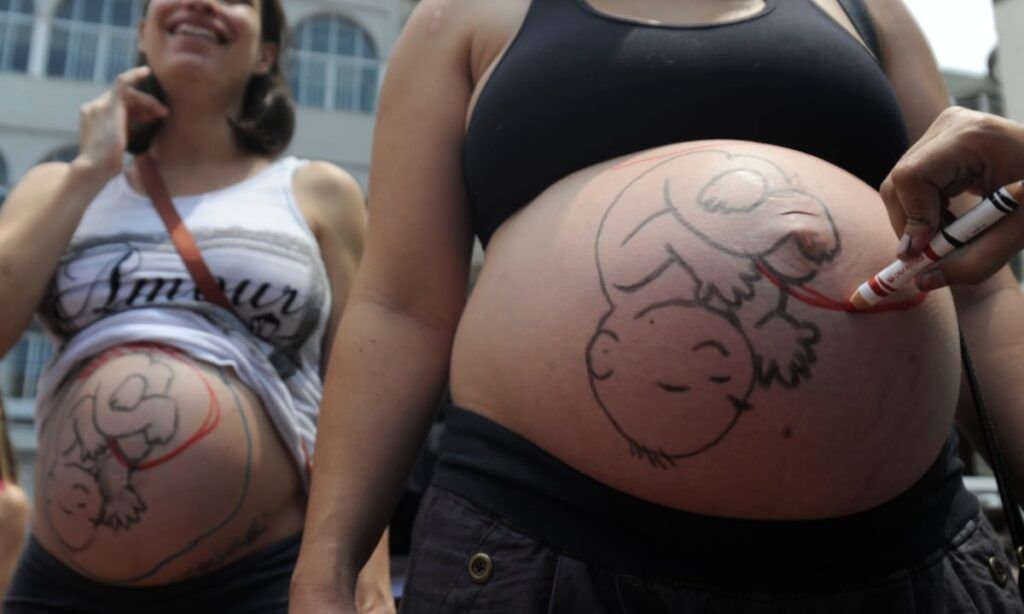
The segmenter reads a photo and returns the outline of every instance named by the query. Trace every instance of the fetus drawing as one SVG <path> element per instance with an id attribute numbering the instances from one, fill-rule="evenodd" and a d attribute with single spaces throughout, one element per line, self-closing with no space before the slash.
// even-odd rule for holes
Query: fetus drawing
<path id="1" fill-rule="evenodd" d="M 789 312 L 786 288 L 801 287 L 834 262 L 841 249 L 840 237 L 825 202 L 797 186 L 787 173 L 766 158 L 712 149 L 700 149 L 667 157 L 627 184 L 606 209 L 595 238 L 595 257 L 601 288 L 608 305 L 586 347 L 586 363 L 594 398 L 616 430 L 626 439 L 632 453 L 657 467 L 670 468 L 680 460 L 708 451 L 728 435 L 745 413 L 757 409 L 753 397 L 758 387 L 796 388 L 810 377 L 821 332 L 814 322 L 799 319 Z"/>
<path id="2" fill-rule="evenodd" d="M 111 390 L 98 389 L 95 393 L 81 397 L 70 411 L 69 427 L 62 431 L 59 454 L 47 473 L 48 520 L 65 546 L 72 551 L 81 550 L 90 544 L 98 526 L 103 525 L 115 530 L 124 530 L 139 522 L 147 507 L 133 486 L 132 475 L 157 449 L 170 443 L 178 431 L 179 412 L 175 401 L 167 394 L 173 380 L 173 369 L 158 359 L 152 359 L 145 369 L 128 375 Z"/>
<path id="3" fill-rule="evenodd" d="M 238 398 L 218 369 L 193 362 L 177 348 L 142 342 L 118 345 L 90 358 L 71 378 L 58 406 L 42 426 L 41 436 L 48 439 L 45 458 L 40 458 L 42 501 L 40 516 L 74 567 L 80 564 L 82 572 L 108 583 L 135 582 L 152 576 L 215 536 L 239 514 L 251 485 L 253 462 L 252 434 Z M 214 467 L 203 462 L 214 441 L 237 443 L 237 462 Z M 213 494 L 189 489 L 192 474 L 208 469 L 225 476 L 224 485 Z M 156 534 L 160 545 L 132 552 L 131 558 L 119 559 L 109 554 Z M 195 519 L 169 531 L 166 520 L 182 513 L 197 511 Z M 176 483 L 172 497 L 161 497 L 152 484 Z"/>

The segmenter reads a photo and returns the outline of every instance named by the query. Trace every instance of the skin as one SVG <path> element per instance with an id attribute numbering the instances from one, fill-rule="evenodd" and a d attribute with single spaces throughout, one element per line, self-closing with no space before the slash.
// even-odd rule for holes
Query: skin
<path id="1" fill-rule="evenodd" d="M 5 594 L 23 547 L 25 532 L 28 523 L 29 505 L 27 497 L 23 489 L 14 482 L 0 482 L 0 525 L 3 529 L 0 539 L 0 595 Z"/>
<path id="2" fill-rule="evenodd" d="M 977 197 L 1024 178 L 1024 168 L 1020 162 L 1024 155 L 1024 126 L 1011 120 L 958 107 L 952 107 L 943 111 L 920 139 L 901 159 L 883 183 L 880 190 L 896 233 L 903 236 L 900 257 L 907 258 L 919 254 L 941 225 L 941 215 L 950 205 L 950 199 L 967 192 Z M 988 279 L 1024 248 L 1024 213 L 1018 210 L 966 246 L 947 257 L 939 267 L 918 276 L 916 285 L 925 291 L 950 284 L 978 283 Z"/>
<path id="3" fill-rule="evenodd" d="M 11 348 L 29 322 L 62 253 L 89 203 L 106 183 L 123 171 L 136 191 L 142 191 L 133 166 L 122 167 L 129 125 L 163 118 L 164 124 L 148 152 L 157 163 L 172 196 L 197 194 L 229 186 L 261 172 L 272 160 L 239 149 L 224 118 L 234 113 L 250 75 L 267 71 L 277 54 L 275 45 L 261 41 L 259 1 L 215 2 L 208 0 L 154 0 L 139 28 L 140 48 L 151 65 L 132 69 L 119 76 L 110 90 L 82 107 L 80 114 L 80 155 L 70 163 L 45 164 L 31 170 L 13 190 L 0 215 L 0 289 L 13 298 L 0 306 L 0 352 Z M 326 337 L 330 344 L 346 301 L 360 258 L 366 221 L 363 195 L 356 181 L 342 169 L 324 162 L 311 162 L 296 173 L 293 184 L 296 201 L 319 245 L 331 287 L 333 307 Z M 385 534 L 360 580 L 361 612 L 392 612 Z M 166 443 L 173 431 L 167 423 L 145 419 L 151 426 L 144 444 L 129 448 L 137 460 Z M 223 40 L 215 42 L 198 37 L 174 35 L 169 28 L 183 19 L 213 27 Z M 284 525 L 266 530 L 266 536 L 299 531 L 305 500 L 299 488 Z M 117 392 L 117 406 L 144 399 L 159 401 L 155 383 L 150 391 L 130 382 Z M 168 106 L 130 87 L 154 73 L 169 96 Z M 260 547 L 257 540 L 214 563 L 213 569 Z M 99 426 L 113 432 L 122 427 L 108 422 Z M 154 405 L 152 416 L 168 415 Z M 38 516 L 32 524 L 39 526 L 46 521 Z M 137 425 L 123 426 L 126 434 Z"/>
<path id="4" fill-rule="evenodd" d="M 1024 421 L 1014 408 L 1021 394 L 1021 379 L 1015 367 L 1024 351 L 1024 323 L 1019 315 L 1024 307 L 1024 299 L 1011 272 L 1005 265 L 984 281 L 975 285 L 951 285 L 960 323 L 971 350 L 994 424 L 999 424 L 1000 436 L 1011 442 L 1024 435 Z M 911 36 L 899 36 L 899 25 L 913 22 L 907 10 L 901 3 L 870 0 L 868 4 L 881 28 L 885 66 L 910 124 L 911 134 L 915 141 L 920 140 L 948 106 L 948 97 L 943 90 L 942 80 L 920 31 L 914 28 Z M 973 405 L 965 383 L 961 388 L 961 400 L 957 412 L 957 423 L 977 444 L 981 441 Z M 1016 491 L 1024 486 L 1024 448 L 1012 447 L 1005 453 Z M 959 214 L 973 206 L 976 198 L 960 196 L 950 199 L 950 210 Z M 920 66 L 928 67 L 922 73 Z"/>
<path id="5" fill-rule="evenodd" d="M 597 263 L 608 311 L 602 317 L 588 346 L 587 365 L 595 398 L 634 452 L 656 466 L 668 467 L 714 448 L 750 409 L 754 382 L 794 389 L 809 377 L 821 331 L 815 322 L 796 319 L 786 303 L 785 285 L 802 286 L 813 282 L 820 271 L 828 271 L 841 252 L 840 235 L 825 203 L 795 186 L 783 170 L 764 157 L 726 153 L 731 146 L 724 142 L 664 156 L 626 184 L 602 217 L 596 240 Z M 638 396 L 638 383 L 653 379 L 653 385 Z M 654 343 L 652 338 L 672 339 L 668 344 Z M 638 402 L 645 407 L 640 413 L 633 409 Z"/>
<path id="6" fill-rule="evenodd" d="M 392 57 L 380 101 L 371 176 L 375 207 L 364 259 L 346 317 L 339 330 L 336 359 L 329 369 L 318 438 L 326 452 L 318 460 L 317 475 L 328 476 L 313 487 L 302 552 L 292 584 L 292 612 L 351 612 L 354 574 L 374 545 L 367 537 L 383 527 L 430 420 L 430 409 L 445 385 L 452 343 L 465 302 L 471 237 L 460 167 L 461 140 L 477 94 L 525 14 L 528 2 L 483 3 L 460 0 L 424 0 L 415 11 Z M 988 287 L 956 292 L 958 310 L 974 347 L 997 412 L 1013 423 L 1010 408 L 1022 392 L 1004 365 L 1015 364 L 1024 348 L 1024 329 L 1017 319 L 1019 294 L 1010 292 L 1012 280 L 1001 274 Z M 897 0 L 869 0 L 868 5 L 880 30 L 884 68 L 893 83 L 913 139 L 919 138 L 947 103 L 940 76 L 925 41 L 906 8 Z M 709 2 L 675 3 L 671 14 L 656 12 L 666 3 L 653 3 L 640 15 L 633 2 L 601 2 L 604 12 L 662 21 L 687 22 L 707 21 Z M 836 2 L 822 1 L 819 5 L 847 30 L 855 31 Z M 731 5 L 712 15 L 724 21 L 736 18 Z M 985 314 L 995 318 L 999 326 L 983 329 Z M 394 385 L 394 372 L 403 374 L 403 386 Z M 371 445 L 384 436 L 389 446 Z M 1015 459 L 1015 467 L 1024 467 L 1024 456 Z"/>

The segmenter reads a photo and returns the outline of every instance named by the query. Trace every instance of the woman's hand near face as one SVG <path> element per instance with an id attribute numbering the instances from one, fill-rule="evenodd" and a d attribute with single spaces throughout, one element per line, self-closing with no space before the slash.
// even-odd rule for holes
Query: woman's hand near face
<path id="1" fill-rule="evenodd" d="M 0 357 L 13 346 L 28 325 L 62 253 L 88 206 L 105 185 L 121 171 L 131 123 L 149 122 L 167 115 L 168 109 L 152 97 L 131 87 L 151 74 L 149 67 L 137 67 L 120 75 L 111 90 L 83 106 L 80 112 L 80 154 L 71 164 L 55 162 L 38 165 L 29 171 L 12 190 L 0 212 L 0 294 L 6 298 L 0 304 Z"/>
<path id="2" fill-rule="evenodd" d="M 97 174 L 107 181 L 121 172 L 131 125 L 146 124 L 164 117 L 169 113 L 168 109 L 154 97 L 132 87 L 151 75 L 151 69 L 147 66 L 140 66 L 126 71 L 118 76 L 112 88 L 99 97 L 82 106 L 80 113 L 80 137 L 79 154 L 74 163 Z"/>

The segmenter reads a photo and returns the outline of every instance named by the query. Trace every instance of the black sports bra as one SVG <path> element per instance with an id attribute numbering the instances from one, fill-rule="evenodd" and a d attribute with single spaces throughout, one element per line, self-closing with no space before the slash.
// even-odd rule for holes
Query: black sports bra
<path id="1" fill-rule="evenodd" d="M 464 139 L 463 172 L 475 231 L 484 244 L 505 220 L 552 184 L 578 170 L 626 154 L 669 143 L 718 138 L 747 140 L 779 145 L 809 153 L 845 169 L 877 187 L 910 143 L 897 99 L 882 69 L 864 46 L 810 0 L 767 0 L 763 11 L 740 21 L 697 26 L 645 25 L 599 13 L 583 0 L 533 0 L 520 30 L 480 94 Z M 869 45 L 876 42 L 859 3 L 842 0 Z"/>

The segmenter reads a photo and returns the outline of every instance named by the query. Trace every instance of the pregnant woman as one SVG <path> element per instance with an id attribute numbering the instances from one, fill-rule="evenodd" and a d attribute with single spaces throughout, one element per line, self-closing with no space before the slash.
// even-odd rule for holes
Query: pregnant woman
<path id="1" fill-rule="evenodd" d="M 331 164 L 280 157 L 292 135 L 295 114 L 277 60 L 286 24 L 280 1 L 231 2 L 151 0 L 139 29 L 144 65 L 120 75 L 110 91 L 81 109 L 80 155 L 70 164 L 46 164 L 31 170 L 10 196 L 0 215 L 1 348 L 10 349 L 35 312 L 58 348 L 42 379 L 37 401 L 38 447 L 31 539 L 5 602 L 5 612 L 284 612 L 301 533 L 321 388 L 320 369 L 360 256 L 365 212 L 359 187 L 347 173 Z M 216 306 L 199 292 L 142 185 L 138 161 L 121 168 L 128 143 L 157 167 L 231 308 Z M 362 593 L 383 608 L 393 608 L 385 552 L 379 552 Z"/>
<path id="2" fill-rule="evenodd" d="M 374 203 L 366 254 L 327 378 L 319 464 L 293 589 L 293 610 L 351 612 L 354 574 L 374 544 L 365 537 L 383 526 L 438 396 L 447 384 L 453 401 L 437 474 L 420 510 L 403 606 L 406 612 L 1020 612 L 1016 588 L 989 570 L 1009 565 L 961 481 L 952 426 L 960 385 L 957 318 L 967 330 L 996 406 L 1020 393 L 1000 378 L 1021 350 L 1020 293 L 1004 275 L 971 293 L 906 291 L 869 313 L 847 313 L 844 302 L 856 286 L 891 260 L 898 246 L 876 187 L 909 144 L 947 104 L 939 76 L 918 28 L 899 0 L 692 0 L 688 1 L 528 0 L 494 3 L 425 0 L 417 9 L 392 59 L 382 97 L 371 180 Z M 466 302 L 469 255 L 474 233 L 486 249 L 482 270 Z"/>

